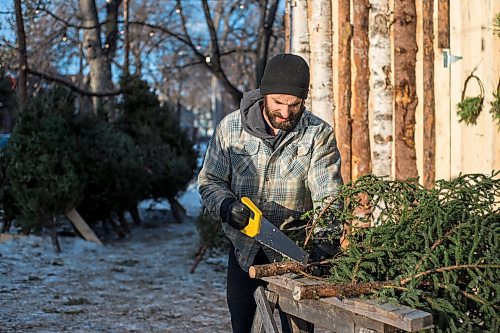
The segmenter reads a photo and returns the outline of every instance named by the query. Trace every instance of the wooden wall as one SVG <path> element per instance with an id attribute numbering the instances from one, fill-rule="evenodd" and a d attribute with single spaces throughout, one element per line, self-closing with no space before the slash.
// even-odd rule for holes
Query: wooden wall
<path id="1" fill-rule="evenodd" d="M 447 68 L 443 67 L 443 52 L 448 50 L 438 48 L 437 34 L 435 42 L 436 59 L 435 64 L 436 124 L 436 179 L 446 179 L 453 178 L 462 173 L 489 173 L 493 170 L 500 170 L 500 133 L 489 112 L 493 92 L 500 78 L 500 37 L 494 35 L 492 29 L 494 16 L 500 12 L 500 1 L 492 0 L 450 0 L 450 42 L 449 53 L 454 56 L 462 57 Z M 467 125 L 458 122 L 456 111 L 456 105 L 460 102 L 464 83 L 467 77 L 475 69 L 475 73 L 481 80 L 485 89 L 485 101 L 482 112 L 477 121 L 477 125 Z M 467 93 L 471 96 L 479 94 L 479 89 L 475 81 L 468 84 Z M 438 23 L 436 0 L 435 23 Z"/>

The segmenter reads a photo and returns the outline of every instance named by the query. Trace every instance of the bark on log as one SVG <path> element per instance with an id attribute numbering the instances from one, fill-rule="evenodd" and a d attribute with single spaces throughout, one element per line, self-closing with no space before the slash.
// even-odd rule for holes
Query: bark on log
<path id="1" fill-rule="evenodd" d="M 354 17 L 353 21 L 354 25 L 353 42 L 353 58 L 356 69 L 356 73 L 354 82 L 353 103 L 351 114 L 352 120 L 352 143 L 351 147 L 352 153 L 351 159 L 352 175 L 352 181 L 371 172 L 370 132 L 368 115 L 369 81 L 368 52 L 369 46 L 368 29 L 370 4 L 368 0 L 359 0 L 354 2 L 353 7 Z"/>
<path id="2" fill-rule="evenodd" d="M 340 0 L 338 7 L 339 32 L 338 51 L 338 87 L 339 91 L 338 112 L 338 122 L 336 129 L 339 150 L 342 157 L 342 177 L 345 183 L 351 180 L 352 169 L 351 164 L 351 143 L 352 139 L 351 118 L 351 97 L 352 93 L 351 88 L 351 49 L 352 27 L 350 20 L 350 0 Z"/>
<path id="3" fill-rule="evenodd" d="M 384 282 L 367 282 L 369 283 L 347 284 L 327 284 L 307 285 L 294 287 L 293 293 L 293 297 L 295 300 L 310 299 L 315 299 L 327 297 L 358 297 L 362 295 L 367 294 L 382 287 L 388 283 Z"/>
<path id="4" fill-rule="evenodd" d="M 433 188 L 435 180 L 435 156 L 436 148 L 435 125 L 435 106 L 434 83 L 434 38 L 433 15 L 434 0 L 430 0 L 422 2 L 423 10 L 423 87 L 424 91 L 423 110 L 424 121 L 423 164 L 424 168 L 423 175 L 423 179 L 424 185 L 428 188 Z"/>
<path id="5" fill-rule="evenodd" d="M 293 262 L 279 262 L 275 263 L 260 265 L 251 266 L 249 269 L 249 274 L 250 278 L 258 278 L 271 276 L 280 275 L 288 273 L 299 273 L 305 270 L 306 266 Z"/>
<path id="6" fill-rule="evenodd" d="M 416 5 L 414 0 L 396 0 L 394 3 L 394 72 L 395 84 L 394 82 L 395 104 L 395 142 L 396 178 L 403 180 L 410 178 L 414 178 L 418 176 L 416 161 L 415 138 L 415 112 L 418 101 L 416 93 L 416 73 L 415 75 L 417 46 L 416 37 Z"/>
<path id="7" fill-rule="evenodd" d="M 450 48 L 450 25 L 449 0 L 438 0 L 438 47 L 445 49 Z"/>

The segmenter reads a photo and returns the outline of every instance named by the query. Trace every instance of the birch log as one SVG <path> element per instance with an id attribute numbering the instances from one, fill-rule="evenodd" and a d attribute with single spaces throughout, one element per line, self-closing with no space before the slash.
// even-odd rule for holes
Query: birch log
<path id="1" fill-rule="evenodd" d="M 109 91 L 111 87 L 111 74 L 110 67 L 107 61 L 107 57 L 102 48 L 101 39 L 101 31 L 97 13 L 96 4 L 94 0 L 79 0 L 82 24 L 84 28 L 84 48 L 89 66 L 90 86 L 92 92 L 102 92 Z M 94 109 L 97 110 L 101 103 L 101 98 L 97 97 L 93 97 L 93 101 Z"/>
<path id="2" fill-rule="evenodd" d="M 311 80 L 312 91 L 311 98 L 311 111 L 316 115 L 334 127 L 334 110 L 332 72 L 332 31 L 331 8 L 331 0 L 310 0 L 308 3 L 308 8 L 310 15 L 308 22 L 310 35 L 310 56 Z"/>
<path id="3" fill-rule="evenodd" d="M 353 100 L 353 105 L 351 113 L 352 119 L 352 179 L 355 180 L 364 175 L 371 173 L 370 132 L 368 114 L 369 80 L 368 55 L 369 42 L 368 37 L 369 9 L 370 4 L 368 0 L 358 0 L 353 3 L 354 24 L 353 45 L 354 52 L 353 56 L 356 72 L 354 83 Z"/>
<path id="4" fill-rule="evenodd" d="M 308 7 L 307 0 L 290 0 L 290 52 L 304 58 L 309 65 L 310 63 L 310 58 L 308 22 Z M 305 103 L 306 109 L 311 110 L 311 99 L 312 89 L 310 84 L 309 96 Z"/>
<path id="5" fill-rule="evenodd" d="M 415 115 L 416 107 L 418 102 L 416 94 L 416 73 L 415 75 L 417 46 L 416 39 L 416 7 L 415 0 L 394 0 L 394 7 L 394 88 L 395 108 L 394 112 L 395 120 L 395 156 L 396 172 L 395 177 L 402 180 L 418 176 L 416 161 L 415 138 Z"/>
<path id="6" fill-rule="evenodd" d="M 390 20 L 389 0 L 370 0 L 371 6 L 369 16 L 369 57 L 370 79 L 370 109 L 373 113 L 372 130 L 372 172 L 374 175 L 392 178 L 392 156 L 393 126 L 392 122 L 393 116 L 393 102 L 391 76 L 391 63 Z"/>

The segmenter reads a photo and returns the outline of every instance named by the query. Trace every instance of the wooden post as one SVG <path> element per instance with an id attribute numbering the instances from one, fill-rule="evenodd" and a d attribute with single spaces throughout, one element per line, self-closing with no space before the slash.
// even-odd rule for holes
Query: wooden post
<path id="1" fill-rule="evenodd" d="M 418 102 L 416 94 L 416 72 L 415 74 L 417 49 L 416 36 L 416 7 L 415 0 L 395 0 L 394 5 L 394 63 L 395 129 L 395 159 L 396 165 L 395 178 L 404 180 L 418 176 L 416 161 L 415 136 L 415 115 L 416 107 Z"/>
<path id="2" fill-rule="evenodd" d="M 423 183 L 428 189 L 434 186 L 436 170 L 435 164 L 436 148 L 435 125 L 435 107 L 434 84 L 434 30 L 433 26 L 434 0 L 429 0 L 422 3 L 423 19 L 423 89 L 424 93 L 423 100 L 423 115 L 424 121 L 423 132 Z"/>
<path id="3" fill-rule="evenodd" d="M 353 3 L 354 26 L 353 43 L 354 54 L 353 58 L 356 69 L 354 84 L 352 115 L 352 144 L 351 148 L 352 152 L 352 179 L 355 180 L 361 176 L 371 173 L 370 133 L 368 115 L 369 81 L 368 52 L 369 45 L 368 36 L 369 9 L 370 4 L 368 0 L 358 0 Z"/>
<path id="4" fill-rule="evenodd" d="M 450 11 L 449 4 L 450 6 L 449 0 L 438 0 L 438 47 L 446 49 L 450 48 Z"/>
<path id="5" fill-rule="evenodd" d="M 352 27 L 350 20 L 350 0 L 339 0 L 338 9 L 339 32 L 338 35 L 338 92 L 338 121 L 336 130 L 338 145 L 342 159 L 342 178 L 345 183 L 351 180 L 352 173 L 351 158 L 352 151 L 351 150 L 352 133 L 351 122 L 351 98 L 352 94 L 351 89 L 351 49 Z"/>

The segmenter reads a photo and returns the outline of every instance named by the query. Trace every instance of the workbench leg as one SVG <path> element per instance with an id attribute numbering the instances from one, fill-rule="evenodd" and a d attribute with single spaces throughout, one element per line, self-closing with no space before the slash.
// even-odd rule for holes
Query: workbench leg
<path id="1" fill-rule="evenodd" d="M 290 314 L 287 314 L 287 318 L 292 331 L 292 333 L 314 333 L 314 325 L 304 320 Z"/>
<path id="2" fill-rule="evenodd" d="M 251 333 L 279 333 L 276 323 L 273 316 L 274 309 L 277 302 L 278 296 L 277 294 L 270 292 L 266 292 L 263 287 L 258 287 L 254 294 L 254 295 L 256 301 L 257 307 L 252 327 Z"/>

